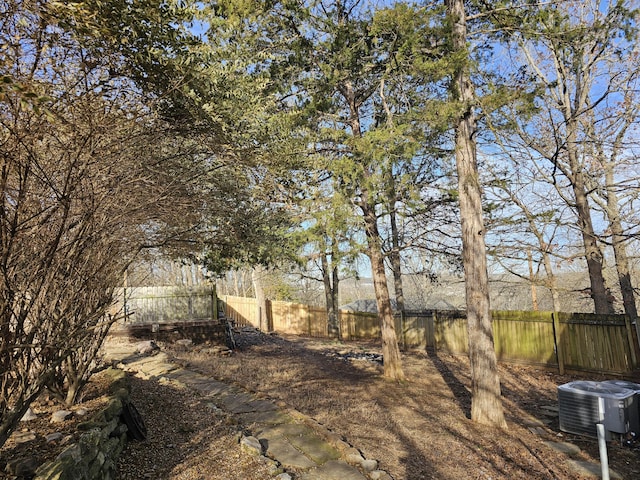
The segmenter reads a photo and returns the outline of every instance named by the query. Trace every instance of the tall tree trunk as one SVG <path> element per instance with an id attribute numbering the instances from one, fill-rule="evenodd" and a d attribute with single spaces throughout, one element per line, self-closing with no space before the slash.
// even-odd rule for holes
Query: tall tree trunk
<path id="1" fill-rule="evenodd" d="M 640 326 L 637 320 L 638 315 L 633 284 L 631 278 L 631 272 L 625 244 L 626 240 L 620 214 L 620 209 L 614 172 L 615 166 L 615 160 L 619 155 L 620 150 L 624 147 L 623 139 L 638 110 L 634 109 L 623 117 L 628 119 L 621 130 L 617 135 L 609 159 L 605 160 L 606 156 L 600 145 L 598 149 L 598 155 L 605 166 L 606 209 L 611 235 L 611 240 L 615 258 L 619 284 L 623 301 L 624 310 L 629 319 L 636 322 L 636 332 L 637 340 L 640 345 Z"/>
<path id="2" fill-rule="evenodd" d="M 395 179 L 393 173 L 392 161 L 389 161 L 387 176 L 387 197 L 391 230 L 392 242 L 392 248 L 389 257 L 392 272 L 394 279 L 394 287 L 397 310 L 403 314 L 405 309 L 404 296 L 401 268 L 400 245 L 400 237 L 398 229 L 396 211 L 396 196 Z M 386 116 L 386 123 L 388 128 L 393 128 L 393 116 L 390 108 L 386 100 L 385 91 L 385 81 L 383 77 L 380 82 L 379 94 Z"/>
<path id="3" fill-rule="evenodd" d="M 566 127 L 566 153 L 570 172 L 562 171 L 569 180 L 574 194 L 575 206 L 579 226 L 582 236 L 590 282 L 591 296 L 594 302 L 595 313 L 602 314 L 613 313 L 613 305 L 604 279 L 603 270 L 604 257 L 598 243 L 593 226 L 585 179 L 584 167 L 579 160 L 578 141 L 578 113 L 568 94 L 568 89 L 566 89 L 563 110 Z"/>
<path id="4" fill-rule="evenodd" d="M 591 213 L 582 172 L 578 172 L 574 177 L 573 188 L 575 199 L 579 225 L 582 235 L 591 288 L 591 293 L 594 303 L 595 314 L 608 314 L 613 313 L 613 309 L 612 300 L 605 283 L 603 272 L 603 264 L 604 258 L 597 241 L 592 222 Z"/>
<path id="5" fill-rule="evenodd" d="M 326 306 L 328 319 L 328 333 L 331 338 L 340 338 L 340 333 L 338 319 L 338 284 L 339 280 L 337 267 L 331 267 L 326 254 L 321 254 L 321 263 Z"/>
<path id="6" fill-rule="evenodd" d="M 624 140 L 629 128 L 633 123 L 640 109 L 635 107 L 623 110 L 614 123 L 622 122 L 620 127 L 612 141 L 601 134 L 595 132 L 595 126 L 598 122 L 594 117 L 594 111 L 589 112 L 590 121 L 586 123 L 587 127 L 587 132 L 592 141 L 588 144 L 594 149 L 592 154 L 598 159 L 604 170 L 604 193 L 605 203 L 597 194 L 592 198 L 605 210 L 608 221 L 611 238 L 611 243 L 614 253 L 616 269 L 625 313 L 633 322 L 637 316 L 637 310 L 628 257 L 625 244 L 626 240 L 621 219 L 619 201 L 617 193 L 619 187 L 616 183 L 615 172 L 617 161 L 625 146 Z M 605 148 L 604 140 L 605 138 L 608 146 Z M 629 101 L 624 103 L 632 104 L 635 102 Z"/>
<path id="7" fill-rule="evenodd" d="M 371 261 L 373 281 L 377 307 L 381 325 L 384 377 L 400 381 L 405 379 L 398 344 L 387 281 L 379 231 L 377 223 L 377 217 L 374 209 L 366 200 L 367 195 L 365 191 L 361 205 L 364 217 L 368 249 L 368 255 Z"/>
<path id="8" fill-rule="evenodd" d="M 628 258 L 624 242 L 625 240 L 621 224 L 618 218 L 615 221 L 611 222 L 610 227 L 612 234 L 612 244 L 615 258 L 618 277 L 623 303 L 625 313 L 632 320 L 637 317 L 637 309 Z"/>
<path id="9" fill-rule="evenodd" d="M 490 312 L 485 234 L 482 214 L 481 189 L 477 166 L 476 147 L 473 136 L 476 132 L 476 119 L 473 111 L 474 91 L 466 63 L 457 69 L 452 87 L 452 97 L 463 106 L 463 111 L 457 120 L 455 142 L 455 152 L 458 180 L 463 247 L 463 263 L 465 275 L 465 286 L 472 385 L 472 397 L 471 418 L 476 422 L 501 428 L 506 428 L 501 398 L 501 391 L 494 345 Z M 466 50 L 467 35 L 466 16 L 463 0 L 447 0 L 447 10 L 453 22 L 452 40 L 455 51 L 462 52 Z"/>
<path id="10" fill-rule="evenodd" d="M 607 212 L 612 237 L 611 238 L 615 258 L 618 277 L 623 303 L 625 313 L 631 321 L 636 323 L 636 335 L 638 343 L 640 344 L 640 326 L 638 323 L 638 315 L 633 286 L 631 278 L 631 271 L 625 245 L 625 238 L 623 228 L 620 217 L 620 211 L 614 183 L 613 168 L 606 168 L 605 179 L 607 195 Z"/>
<path id="11" fill-rule="evenodd" d="M 389 257 L 394 280 L 395 300 L 396 300 L 397 310 L 403 313 L 405 309 L 404 294 L 401 268 L 400 245 L 400 241 L 394 205 L 392 205 L 390 211 L 390 219 L 392 239 L 392 248 Z"/>
<path id="12" fill-rule="evenodd" d="M 267 304 L 262 282 L 262 277 L 264 273 L 264 268 L 259 265 L 252 268 L 252 281 L 257 304 L 257 314 L 258 328 L 264 332 L 268 331 L 267 310 Z"/>
<path id="13" fill-rule="evenodd" d="M 338 267 L 334 266 L 332 273 L 332 298 L 334 307 L 335 321 L 335 327 L 338 338 L 342 338 L 340 322 L 339 311 L 339 287 L 340 281 Z"/>
<path id="14" fill-rule="evenodd" d="M 381 238 L 378 227 L 375 205 L 366 186 L 362 185 L 359 205 L 363 213 L 367 243 L 367 251 L 371 263 L 373 280 L 379 319 L 381 324 L 381 328 L 384 376 L 396 380 L 405 380 L 404 376 L 391 305 L 385 269 Z M 351 81 L 346 81 L 343 86 L 343 95 L 349 106 L 350 114 L 350 124 L 353 136 L 360 139 L 362 135 L 360 122 L 358 102 Z M 372 175 L 365 167 L 364 171 L 365 183 Z"/>

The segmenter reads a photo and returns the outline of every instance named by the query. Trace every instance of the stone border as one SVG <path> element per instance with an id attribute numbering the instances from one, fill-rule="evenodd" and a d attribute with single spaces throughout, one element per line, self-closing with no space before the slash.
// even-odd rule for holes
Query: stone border
<path id="1" fill-rule="evenodd" d="M 113 480 L 116 476 L 116 466 L 118 457 L 126 445 L 128 428 L 122 419 L 123 404 L 129 400 L 129 391 L 124 371 L 113 368 L 108 368 L 105 373 L 111 377 L 112 382 L 108 389 L 108 394 L 111 398 L 106 408 L 98 412 L 89 420 L 78 424 L 77 429 L 85 432 L 76 443 L 70 445 L 54 459 L 43 464 L 37 469 L 34 480 L 61 480 L 72 479 L 95 480 Z"/>

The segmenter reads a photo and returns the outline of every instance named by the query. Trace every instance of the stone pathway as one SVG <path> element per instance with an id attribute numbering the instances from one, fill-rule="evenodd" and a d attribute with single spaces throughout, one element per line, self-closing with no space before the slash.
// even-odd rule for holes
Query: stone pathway
<path id="1" fill-rule="evenodd" d="M 240 447 L 256 455 L 263 455 L 272 460 L 274 476 L 279 480 L 295 479 L 302 480 L 392 480 L 391 476 L 386 472 L 378 469 L 377 461 L 365 459 L 358 450 L 342 440 L 339 435 L 326 429 L 308 417 L 285 406 L 253 395 L 239 388 L 172 364 L 164 353 L 147 356 L 136 354 L 136 345 L 116 344 L 106 344 L 105 349 L 106 362 L 117 363 L 119 368 L 130 371 L 147 378 L 155 378 L 163 382 L 174 382 L 200 392 L 206 399 L 208 407 L 212 410 L 221 409 L 237 417 L 240 424 L 250 433 L 241 438 Z"/>

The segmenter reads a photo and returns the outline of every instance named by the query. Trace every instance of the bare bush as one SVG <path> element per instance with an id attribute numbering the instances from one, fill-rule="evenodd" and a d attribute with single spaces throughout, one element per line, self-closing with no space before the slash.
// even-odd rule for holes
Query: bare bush
<path id="1" fill-rule="evenodd" d="M 0 174 L 0 383 L 0 446 L 4 443 L 28 407 L 46 385 L 69 405 L 74 402 L 90 375 L 98 349 L 115 318 L 107 314 L 112 305 L 114 288 L 119 285 L 125 268 L 150 238 L 160 236 L 163 215 L 167 212 L 179 218 L 181 208 L 170 208 L 171 193 L 178 189 L 175 174 L 159 168 L 156 155 L 167 146 L 156 141 L 154 119 L 139 98 L 139 92 L 125 78 L 113 78 L 106 63 L 93 59 L 68 32 L 61 28 L 47 10 L 47 2 L 3 3 L 0 62 L 0 151 L 3 159 Z"/>

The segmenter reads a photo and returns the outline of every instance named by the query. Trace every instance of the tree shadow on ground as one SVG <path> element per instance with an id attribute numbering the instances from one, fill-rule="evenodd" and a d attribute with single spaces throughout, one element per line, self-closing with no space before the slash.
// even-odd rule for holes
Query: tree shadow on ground
<path id="1" fill-rule="evenodd" d="M 401 430 L 397 424 L 395 424 L 394 433 L 405 449 L 405 454 L 401 459 L 406 472 L 412 472 L 413 476 L 413 480 L 429 479 L 436 478 L 446 478 L 446 472 L 439 471 L 438 467 L 422 454 L 420 446 L 409 436 L 401 433 Z M 410 477 L 405 472 L 405 479 Z M 419 475 L 415 472 L 421 472 Z"/>
<path id="2" fill-rule="evenodd" d="M 452 393 L 455 401 L 467 419 L 471 419 L 471 406 L 472 398 L 471 393 L 467 388 L 449 368 L 445 362 L 440 359 L 435 351 L 433 350 L 427 352 L 429 358 L 442 377 L 444 381 Z"/>
<path id="3" fill-rule="evenodd" d="M 544 465 L 545 459 L 538 456 L 535 451 L 519 438 L 518 434 L 522 430 L 501 431 L 470 422 L 458 422 L 454 417 L 462 417 L 462 412 L 453 413 L 446 411 L 447 403 L 455 410 L 452 393 L 442 394 L 430 394 L 431 401 L 423 402 L 417 397 L 407 398 L 402 404 L 404 408 L 412 411 L 413 415 L 411 419 L 405 417 L 403 421 L 399 421 L 397 416 L 399 399 L 395 394 L 392 398 L 378 397 L 377 400 L 389 414 L 387 430 L 398 442 L 388 442 L 397 445 L 397 455 L 401 470 L 396 469 L 395 474 L 400 476 L 395 478 L 409 478 L 416 480 L 437 478 L 443 480 L 466 478 L 465 470 L 469 477 L 486 478 L 483 474 L 503 479 L 512 478 L 529 478 L 542 479 L 564 477 L 554 474 L 548 466 Z M 450 458 L 444 458 L 442 454 L 458 460 L 452 462 Z M 422 432 L 419 436 L 414 435 L 416 431 Z M 532 464 L 539 464 L 532 468 Z"/>

